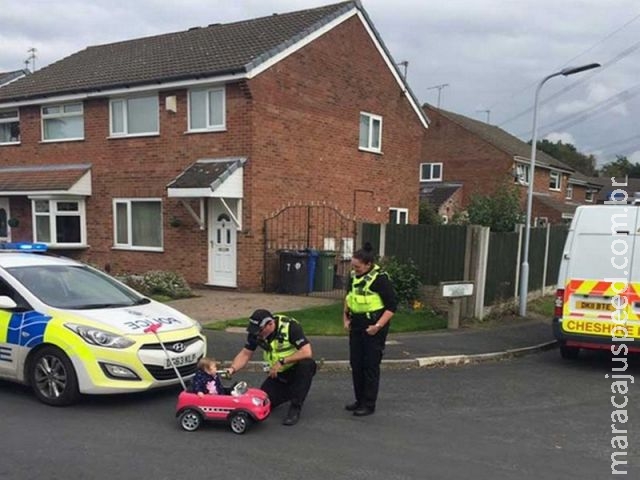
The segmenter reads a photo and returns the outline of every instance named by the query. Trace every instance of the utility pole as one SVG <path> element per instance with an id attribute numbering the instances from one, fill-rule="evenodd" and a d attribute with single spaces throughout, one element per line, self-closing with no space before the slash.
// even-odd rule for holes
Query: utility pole
<path id="1" fill-rule="evenodd" d="M 447 83 L 444 84 L 437 85 L 430 87 L 428 87 L 427 90 L 436 89 L 438 89 L 438 95 L 437 104 L 437 108 L 440 108 L 441 93 L 442 89 L 450 85 Z"/>
<path id="2" fill-rule="evenodd" d="M 477 112 L 482 113 L 486 113 L 487 115 L 486 123 L 489 124 L 490 124 L 490 114 L 491 110 L 490 109 L 487 109 L 483 110 L 477 110 Z"/>

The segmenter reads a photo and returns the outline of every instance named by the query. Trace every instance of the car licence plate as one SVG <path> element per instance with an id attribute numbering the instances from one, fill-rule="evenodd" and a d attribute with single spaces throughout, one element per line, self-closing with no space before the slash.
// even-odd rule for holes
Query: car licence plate
<path id="1" fill-rule="evenodd" d="M 614 306 L 610 303 L 588 302 L 579 301 L 577 304 L 577 308 L 590 310 L 605 311 L 611 311 L 615 310 Z"/>
<path id="2" fill-rule="evenodd" d="M 181 366 L 191 364 L 195 362 L 196 358 L 196 353 L 192 354 L 174 357 L 170 359 L 166 359 L 165 369 L 173 368 L 172 366 L 180 367 Z"/>

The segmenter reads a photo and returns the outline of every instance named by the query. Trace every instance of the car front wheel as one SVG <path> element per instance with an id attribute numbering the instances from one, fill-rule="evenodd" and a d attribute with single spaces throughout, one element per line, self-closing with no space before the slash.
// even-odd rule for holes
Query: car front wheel
<path id="1" fill-rule="evenodd" d="M 202 415 L 197 411 L 193 409 L 187 409 L 180 414 L 179 419 L 180 426 L 186 431 L 192 432 L 198 429 L 202 422 Z"/>
<path id="2" fill-rule="evenodd" d="M 59 348 L 52 346 L 47 346 L 36 352 L 30 363 L 28 378 L 31 386 L 37 398 L 44 403 L 53 406 L 65 406 L 75 403 L 80 397 L 77 378 L 73 365 L 70 360 Z"/>
<path id="3" fill-rule="evenodd" d="M 247 413 L 243 412 L 239 412 L 232 415 L 229 419 L 231 429 L 234 433 L 239 434 L 244 434 L 250 425 L 251 420 Z"/>

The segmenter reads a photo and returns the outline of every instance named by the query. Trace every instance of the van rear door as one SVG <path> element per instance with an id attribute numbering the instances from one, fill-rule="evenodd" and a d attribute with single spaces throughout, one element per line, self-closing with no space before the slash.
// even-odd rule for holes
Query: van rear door
<path id="1" fill-rule="evenodd" d="M 618 309 L 620 318 L 631 317 L 640 313 L 640 304 L 631 281 L 634 264 L 640 262 L 640 257 L 634 258 L 633 254 L 638 236 L 638 208 L 630 205 L 604 205 L 600 206 L 580 208 L 579 217 L 574 224 L 573 240 L 568 254 L 562 321 L 562 328 L 565 332 L 583 335 L 611 336 L 612 323 L 612 313 Z M 613 298 L 617 295 L 628 298 L 628 305 L 624 298 L 614 306 Z M 640 264 L 635 268 L 636 276 L 640 274 Z"/>

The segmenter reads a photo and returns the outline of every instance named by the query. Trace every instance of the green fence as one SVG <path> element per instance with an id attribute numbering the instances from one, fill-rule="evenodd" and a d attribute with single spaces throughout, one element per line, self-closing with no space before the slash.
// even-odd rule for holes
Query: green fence
<path id="1" fill-rule="evenodd" d="M 516 278 L 518 259 L 518 253 L 519 233 L 515 232 L 501 233 L 490 232 L 485 287 L 484 304 L 487 305 L 514 297 L 516 285 Z"/>

